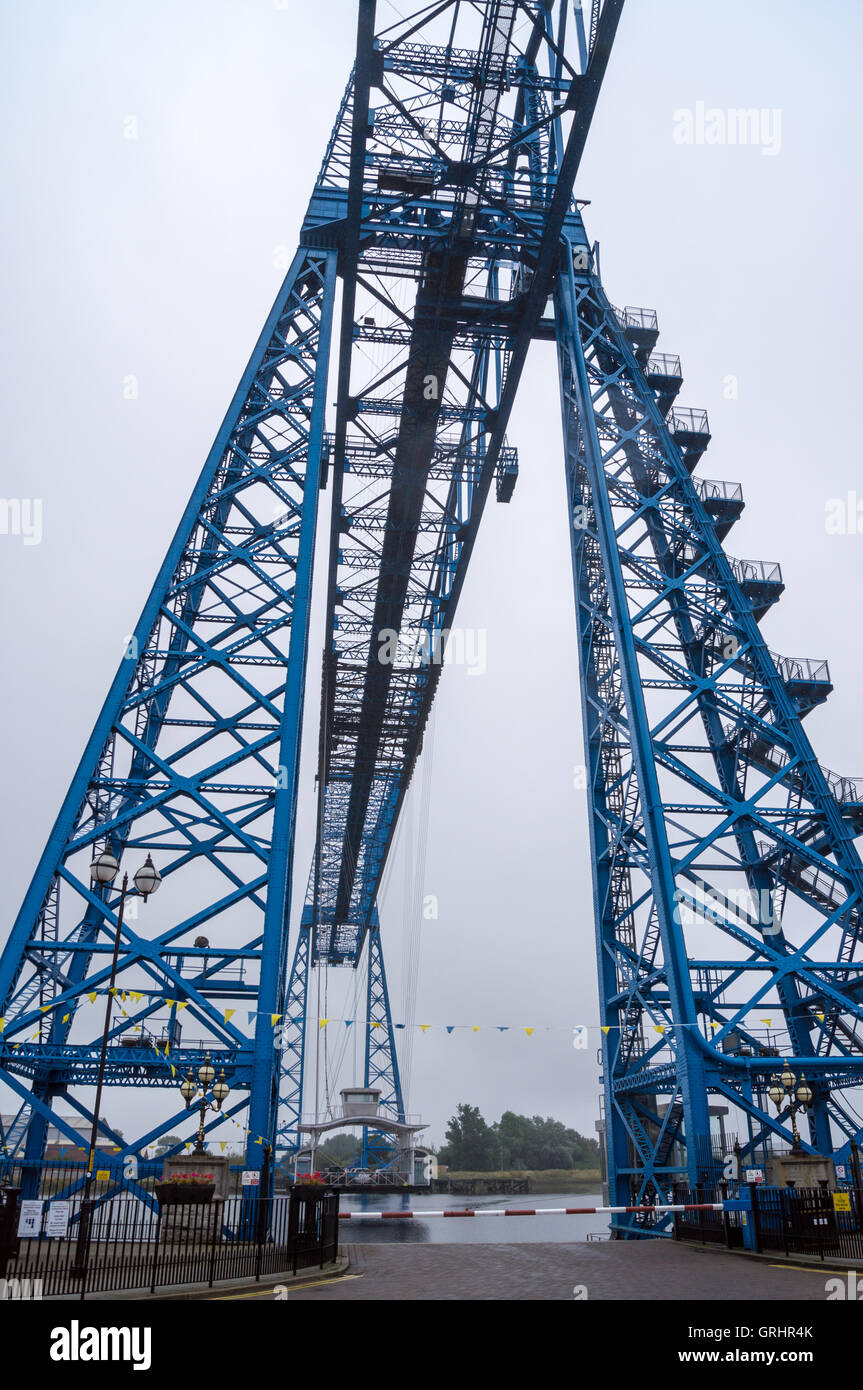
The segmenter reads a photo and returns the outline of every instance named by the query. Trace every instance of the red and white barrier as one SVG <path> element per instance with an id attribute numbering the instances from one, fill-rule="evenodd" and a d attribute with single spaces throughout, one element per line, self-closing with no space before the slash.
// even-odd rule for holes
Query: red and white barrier
<path id="1" fill-rule="evenodd" d="M 339 1211 L 339 1220 L 362 1219 L 405 1219 L 454 1218 L 488 1216 L 533 1216 L 550 1214 L 561 1215 L 590 1215 L 640 1213 L 652 1213 L 656 1214 L 692 1210 L 723 1211 L 722 1202 L 694 1204 L 643 1206 L 605 1206 L 585 1208 L 483 1209 L 460 1209 L 433 1211 Z"/>

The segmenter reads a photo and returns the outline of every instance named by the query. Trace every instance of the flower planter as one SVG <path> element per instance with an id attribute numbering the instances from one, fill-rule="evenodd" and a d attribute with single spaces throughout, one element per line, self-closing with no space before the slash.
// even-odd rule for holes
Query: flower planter
<path id="1" fill-rule="evenodd" d="M 215 1183 L 205 1184 L 175 1183 L 168 1181 L 156 1187 L 155 1191 L 160 1206 L 179 1205 L 201 1205 L 211 1203 L 215 1190 Z"/>

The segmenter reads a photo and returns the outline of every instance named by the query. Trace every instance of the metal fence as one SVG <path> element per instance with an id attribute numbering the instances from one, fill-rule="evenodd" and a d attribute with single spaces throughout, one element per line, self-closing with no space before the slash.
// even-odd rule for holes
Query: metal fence
<path id="1" fill-rule="evenodd" d="M 833 1192 L 823 1188 L 807 1189 L 752 1185 L 751 1192 L 754 1247 L 757 1251 L 779 1251 L 788 1256 L 795 1254 L 831 1258 L 863 1259 L 863 1197 L 854 1189 L 846 1190 L 848 1211 L 836 1210 Z M 743 1211 L 701 1211 L 675 1213 L 674 1232 L 676 1239 L 741 1248 L 743 1244 Z M 680 1202 L 723 1201 L 723 1193 L 699 1189 L 675 1195 Z"/>
<path id="2" fill-rule="evenodd" d="M 778 1250 L 787 1254 L 804 1254 L 855 1259 L 863 1259 L 863 1230 L 861 1224 L 863 1205 L 860 1194 L 854 1188 L 847 1192 L 849 1212 L 836 1211 L 832 1192 L 822 1188 L 806 1189 L 755 1186 L 753 1190 L 753 1213 L 758 1248 L 765 1251 Z"/>
<path id="3" fill-rule="evenodd" d="M 256 1192 L 203 1203 L 183 1201 L 173 1205 L 162 1205 L 154 1195 L 119 1185 L 98 1187 L 90 1220 L 82 1222 L 83 1188 L 45 1176 L 38 1196 L 26 1198 L 18 1188 L 0 1188 L 0 1278 L 19 1285 L 40 1283 L 43 1298 L 127 1290 L 150 1290 L 190 1284 L 212 1285 L 225 1280 L 250 1280 L 325 1264 L 337 1258 L 339 1195 L 317 1187 L 296 1187 L 287 1196 L 259 1197 Z"/>
<path id="4" fill-rule="evenodd" d="M 674 1235 L 676 1239 L 700 1242 L 704 1244 L 721 1244 L 730 1249 L 743 1247 L 743 1234 L 739 1213 L 702 1209 L 675 1213 L 674 1220 Z M 698 1204 L 705 1204 L 721 1201 L 722 1197 L 711 1187 L 700 1186 L 675 1192 L 675 1202 Z"/>

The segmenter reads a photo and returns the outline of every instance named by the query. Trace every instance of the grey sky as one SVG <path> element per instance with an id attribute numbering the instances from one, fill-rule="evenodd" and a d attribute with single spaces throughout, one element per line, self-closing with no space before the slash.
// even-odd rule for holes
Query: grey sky
<path id="1" fill-rule="evenodd" d="M 3 880 L 7 921 L 13 918 L 146 594 L 281 278 L 278 247 L 291 252 L 351 63 L 355 7 L 351 0 L 273 5 L 272 0 L 149 0 L 149 4 L 8 0 L 0 8 L 6 68 L 2 85 L 4 498 L 42 499 L 42 544 L 0 535 L 5 666 L 0 727 L 4 773 Z M 679 0 L 629 0 L 578 185 L 612 300 L 659 310 L 660 349 L 682 354 L 685 381 L 680 403 L 708 408 L 714 439 L 698 473 L 743 481 L 748 507 L 726 543 L 732 555 L 781 561 L 787 592 L 762 624 L 771 646 L 782 654 L 828 656 L 837 691 L 807 722 L 820 760 L 843 773 L 863 773 L 859 710 L 863 666 L 857 634 L 863 589 L 863 534 L 828 535 L 825 503 L 863 486 L 856 427 L 861 352 L 859 52 L 863 17 L 851 0 L 728 0 L 722 7 Z M 487 630 L 487 673 L 446 672 L 436 714 L 424 893 L 438 897 L 439 919 L 422 922 L 416 1022 L 513 1026 L 510 1033 L 433 1030 L 415 1039 L 409 1101 L 438 1141 L 457 1101 L 470 1099 L 492 1119 L 504 1108 L 553 1114 L 590 1134 L 597 1111 L 595 1053 L 572 1050 L 570 1027 L 597 1021 L 585 796 L 572 787 L 581 734 L 554 351 L 533 346 L 509 437 L 520 449 L 520 474 L 512 504 L 487 509 L 459 622 Z M 675 143 L 675 112 L 697 106 L 780 111 L 780 148 Z M 412 836 L 407 825 L 381 908 L 395 1015 L 401 1017 L 406 862 Z M 311 848 L 308 811 L 314 768 L 306 758 L 297 871 L 301 899 Z M 123 1128 L 139 1101 L 108 1096 L 108 1115 Z M 310 715 L 316 717 L 320 623 L 312 646 Z M 331 982 L 330 1012 L 341 1017 L 344 979 Z M 124 397 L 128 377 L 137 378 L 138 399 Z"/>

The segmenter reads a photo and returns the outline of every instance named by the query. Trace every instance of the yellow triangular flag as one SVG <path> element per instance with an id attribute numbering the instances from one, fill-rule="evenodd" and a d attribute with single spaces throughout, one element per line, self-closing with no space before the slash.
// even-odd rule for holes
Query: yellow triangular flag
<path id="1" fill-rule="evenodd" d="M 370 1022 L 370 1027 L 373 1029 L 377 1029 L 382 1026 L 380 1022 Z"/>
<path id="2" fill-rule="evenodd" d="M 51 1006 L 47 1006 L 40 1006 L 40 1012 L 44 1013 L 48 1012 Z"/>
<path id="3" fill-rule="evenodd" d="M 234 1008 L 224 1010 L 224 1021 L 227 1023 L 236 1011 Z"/>
<path id="4" fill-rule="evenodd" d="M 88 994 L 88 997 L 91 1003 L 94 1003 L 97 997 L 98 992 L 95 991 Z"/>
<path id="5" fill-rule="evenodd" d="M 270 1016 L 271 1022 L 271 1026 L 275 1026 L 276 1022 L 283 1016 L 278 1013 L 272 1013 Z"/>
<path id="6" fill-rule="evenodd" d="M 5 1025 L 6 1021 L 4 1016 L 4 1018 L 0 1018 L 0 1034 L 5 1030 Z"/>
<path id="7" fill-rule="evenodd" d="M 607 1035 L 610 1031 L 610 1026 L 601 1026 L 601 1031 L 605 1034 Z"/>
<path id="8" fill-rule="evenodd" d="M 224 1152 L 226 1147 L 226 1142 L 224 1141 L 220 1141 L 220 1148 L 222 1152 Z"/>
<path id="9" fill-rule="evenodd" d="M 536 1029 L 533 1027 L 525 1027 L 524 1030 L 527 1036 L 531 1036 Z"/>
<path id="10" fill-rule="evenodd" d="M 319 1028 L 322 1029 L 327 1025 L 330 1020 L 321 1018 L 319 1021 Z"/>
<path id="11" fill-rule="evenodd" d="M 654 1025 L 654 1031 L 659 1034 L 664 1034 L 665 1028 L 663 1025 Z"/>
<path id="12" fill-rule="evenodd" d="M 770 1027 L 772 1023 L 772 1018 L 762 1018 L 759 1020 L 767 1026 Z"/>
<path id="13" fill-rule="evenodd" d="M 817 1013 L 816 1016 L 819 1020 L 823 1022 L 825 1018 L 825 1014 L 823 1013 Z"/>
<path id="14" fill-rule="evenodd" d="M 177 1008 L 178 1012 L 188 1006 L 188 1001 L 178 1001 Z"/>
<path id="15" fill-rule="evenodd" d="M 429 1030 L 431 1026 L 432 1025 L 420 1025 L 421 1031 L 424 1032 Z"/>
<path id="16" fill-rule="evenodd" d="M 174 1065 L 173 1064 L 169 1064 L 172 1077 L 175 1077 L 176 1073 L 176 1069 Z"/>
<path id="17" fill-rule="evenodd" d="M 481 1031 L 479 1026 L 472 1026 L 472 1031 L 475 1032 Z"/>
<path id="18" fill-rule="evenodd" d="M 64 1023 L 69 1020 L 70 1016 L 71 1018 L 71 1013 L 67 1013 L 62 1017 L 62 1022 Z"/>

